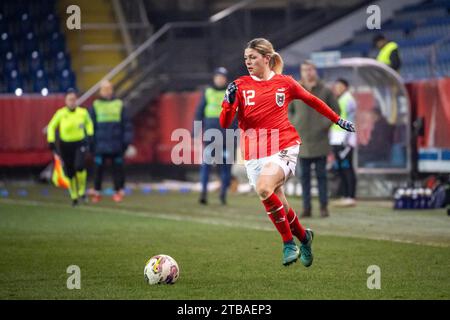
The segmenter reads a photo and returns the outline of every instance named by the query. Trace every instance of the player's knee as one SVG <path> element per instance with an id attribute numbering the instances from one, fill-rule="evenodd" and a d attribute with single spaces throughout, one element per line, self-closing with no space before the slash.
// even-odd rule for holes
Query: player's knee
<path id="1" fill-rule="evenodd" d="M 261 199 L 265 199 L 269 197 L 273 192 L 274 191 L 272 186 L 263 179 L 261 179 L 257 181 L 256 186 L 256 191 L 258 195 Z"/>

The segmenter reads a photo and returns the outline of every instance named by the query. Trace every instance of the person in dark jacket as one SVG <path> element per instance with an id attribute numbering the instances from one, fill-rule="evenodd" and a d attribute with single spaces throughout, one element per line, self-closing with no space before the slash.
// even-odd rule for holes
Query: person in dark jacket
<path id="1" fill-rule="evenodd" d="M 132 141 L 133 135 L 132 125 L 122 101 L 114 97 L 112 84 L 108 81 L 103 81 L 100 88 L 99 97 L 93 103 L 90 113 L 94 126 L 94 146 L 93 144 L 95 168 L 94 171 L 95 180 L 94 185 L 95 190 L 92 198 L 92 202 L 99 202 L 101 198 L 101 193 L 104 167 L 105 163 L 108 159 L 112 162 L 114 188 L 115 192 L 112 199 L 116 202 L 122 201 L 124 193 L 123 189 L 125 183 L 124 160 L 124 154 L 127 148 Z"/>
<path id="2" fill-rule="evenodd" d="M 303 207 L 302 217 L 312 217 L 311 192 L 311 165 L 315 165 L 316 176 L 318 183 L 320 210 L 321 217 L 329 217 L 328 204 L 328 194 L 326 164 L 328 154 L 331 150 L 329 143 L 328 137 L 331 124 L 328 119 L 323 117 L 313 109 L 300 100 L 296 100 L 290 104 L 289 109 L 291 122 L 297 130 L 302 139 L 302 143 L 299 154 L 299 162 L 300 168 L 299 177 L 302 185 Z M 340 114 L 339 105 L 332 92 L 320 79 L 315 65 L 312 61 L 306 60 L 301 64 L 300 69 L 301 77 L 300 84 L 308 91 L 323 101 L 336 113 Z"/>
<path id="3" fill-rule="evenodd" d="M 222 102 L 224 98 L 227 82 L 227 76 L 228 72 L 225 68 L 221 67 L 214 70 L 213 84 L 205 90 L 202 98 L 197 108 L 195 118 L 196 121 L 202 121 L 202 127 L 204 132 L 209 129 L 214 129 L 222 131 L 223 137 L 225 137 L 225 130 L 220 127 L 219 117 L 222 110 Z M 216 163 L 220 171 L 221 184 L 220 199 L 221 203 L 225 205 L 226 203 L 226 195 L 231 179 L 231 162 L 227 160 L 228 153 L 227 152 L 224 143 L 223 155 L 223 159 L 219 159 L 219 163 Z M 199 201 L 202 204 L 207 205 L 207 188 L 212 161 L 211 157 L 219 157 L 213 154 L 209 155 L 209 148 L 205 148 L 203 159 L 200 169 L 200 177 L 202 188 L 201 195 Z"/>

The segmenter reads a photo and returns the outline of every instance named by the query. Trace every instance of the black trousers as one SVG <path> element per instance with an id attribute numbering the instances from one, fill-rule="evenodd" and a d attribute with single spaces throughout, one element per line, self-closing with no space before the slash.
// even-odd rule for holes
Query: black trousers
<path id="1" fill-rule="evenodd" d="M 59 147 L 60 149 L 60 154 L 64 164 L 64 171 L 67 177 L 70 179 L 74 177 L 76 172 L 84 170 L 86 166 L 85 162 L 87 150 L 86 145 L 84 141 L 70 142 L 66 142 L 60 141 Z"/>
<path id="2" fill-rule="evenodd" d="M 116 192 L 124 188 L 125 181 L 124 162 L 123 154 L 122 153 L 118 154 L 96 154 L 94 160 L 95 164 L 94 173 L 94 187 L 96 191 L 101 191 L 103 178 L 104 168 L 107 160 L 110 160 L 112 164 L 113 178 L 114 189 Z"/>
<path id="3" fill-rule="evenodd" d="M 318 184 L 319 198 L 320 206 L 325 208 L 328 204 L 328 190 L 327 181 L 326 160 L 326 156 L 310 158 L 299 158 L 300 166 L 300 177 L 302 188 L 303 208 L 306 210 L 311 208 L 311 165 L 314 164 L 315 168 L 316 176 Z"/>
<path id="4" fill-rule="evenodd" d="M 338 174 L 340 178 L 340 182 L 339 189 L 340 195 L 346 198 L 355 198 L 356 188 L 356 182 L 357 184 L 356 176 L 353 165 L 353 147 L 337 146 L 333 146 L 333 151 L 335 158 L 335 164 Z"/>

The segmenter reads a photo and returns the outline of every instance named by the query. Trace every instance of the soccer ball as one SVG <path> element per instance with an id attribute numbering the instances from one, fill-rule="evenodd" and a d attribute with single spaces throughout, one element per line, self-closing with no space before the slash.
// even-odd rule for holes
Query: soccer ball
<path id="1" fill-rule="evenodd" d="M 147 283 L 151 285 L 158 284 L 174 284 L 178 280 L 179 276 L 179 268 L 177 262 L 171 257 L 167 255 L 160 254 L 152 257 L 148 260 L 145 266 L 144 271 L 144 278 Z"/>

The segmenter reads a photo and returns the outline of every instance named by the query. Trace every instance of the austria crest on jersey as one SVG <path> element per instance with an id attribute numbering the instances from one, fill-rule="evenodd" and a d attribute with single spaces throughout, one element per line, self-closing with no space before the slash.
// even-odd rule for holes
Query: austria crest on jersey
<path id="1" fill-rule="evenodd" d="M 283 92 L 276 92 L 276 102 L 279 107 L 282 107 L 284 105 L 285 101 L 285 93 Z M 280 91 L 283 89 L 278 89 L 278 91 Z"/>

